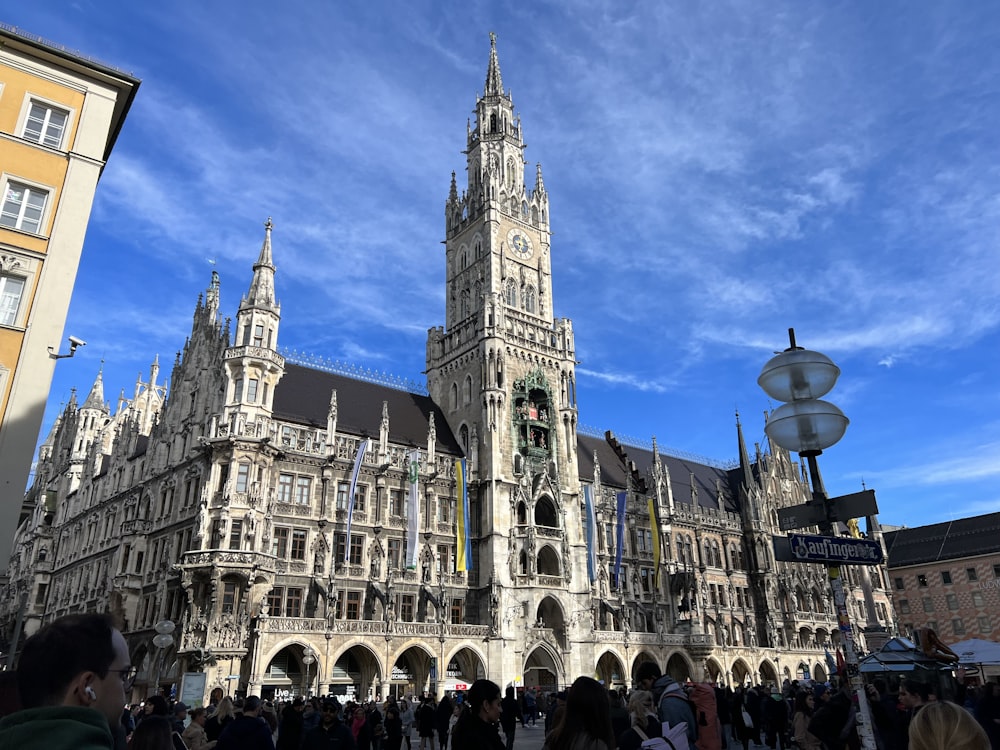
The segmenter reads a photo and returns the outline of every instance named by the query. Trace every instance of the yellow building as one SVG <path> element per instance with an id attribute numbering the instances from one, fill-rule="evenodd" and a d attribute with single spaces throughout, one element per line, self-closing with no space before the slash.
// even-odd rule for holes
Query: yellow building
<path id="1" fill-rule="evenodd" d="M 13 530 L 17 523 L 57 357 L 61 348 L 65 323 L 97 183 L 140 84 L 137 78 L 15 29 L 0 24 L 0 529 Z M 0 574 L 10 554 L 10 533 L 0 534 Z"/>

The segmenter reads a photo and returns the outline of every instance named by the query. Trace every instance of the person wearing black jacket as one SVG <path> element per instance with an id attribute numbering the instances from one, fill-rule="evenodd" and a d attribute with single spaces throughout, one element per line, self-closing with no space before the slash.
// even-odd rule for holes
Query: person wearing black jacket
<path id="1" fill-rule="evenodd" d="M 501 703 L 501 708 L 500 725 L 506 738 L 506 750 L 513 750 L 516 725 L 519 721 L 523 722 L 523 716 L 519 702 L 516 697 L 514 686 L 508 686 L 505 692 L 505 696 Z"/>
<path id="2" fill-rule="evenodd" d="M 446 694 L 439 703 L 435 711 L 435 725 L 439 740 L 440 750 L 447 750 L 449 738 L 450 721 L 453 711 L 453 704 L 450 697 Z"/>
<path id="3" fill-rule="evenodd" d="M 288 704 L 283 708 L 278 731 L 277 750 L 296 750 L 300 747 L 304 731 L 303 715 L 304 709 L 304 700 L 300 697 L 296 697 L 293 702 Z"/>
<path id="4" fill-rule="evenodd" d="M 270 728 L 260 717 L 263 706 L 261 699 L 256 696 L 249 696 L 244 702 L 243 713 L 231 722 L 223 731 L 216 746 L 216 750 L 275 750 Z"/>
<path id="5" fill-rule="evenodd" d="M 356 750 L 356 744 L 351 730 L 340 721 L 340 703 L 335 699 L 327 699 L 322 706 L 321 719 L 319 725 L 305 733 L 301 746 L 302 750 Z"/>
<path id="6" fill-rule="evenodd" d="M 505 750 L 498 731 L 502 702 L 500 687 L 490 680 L 482 679 L 473 683 L 467 694 L 468 708 L 462 712 L 452 732 L 452 750 Z"/>
<path id="7" fill-rule="evenodd" d="M 788 705 L 779 692 L 774 691 L 769 698 L 763 699 L 761 705 L 762 717 L 765 729 L 765 739 L 767 746 L 773 750 L 777 746 L 778 750 L 783 750 L 787 745 L 787 736 L 789 725 L 789 712 Z"/>

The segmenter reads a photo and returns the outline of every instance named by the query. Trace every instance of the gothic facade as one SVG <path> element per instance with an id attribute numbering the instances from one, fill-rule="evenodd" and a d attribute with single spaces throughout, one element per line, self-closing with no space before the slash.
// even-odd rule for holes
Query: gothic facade
<path id="1" fill-rule="evenodd" d="M 314 692 L 365 695 L 452 689 L 484 675 L 502 684 L 546 687 L 567 684 L 580 674 L 598 674 L 608 685 L 629 684 L 636 663 L 650 658 L 678 677 L 737 682 L 826 675 L 823 648 L 840 638 L 824 568 L 775 562 L 770 537 L 777 532 L 777 509 L 807 501 L 810 489 L 800 466 L 781 448 L 747 450 L 738 422 L 734 437 L 740 461 L 729 467 L 660 452 L 656 444 L 634 446 L 578 429 L 573 323 L 555 316 L 551 277 L 559 256 L 551 244 L 549 206 L 540 166 L 527 188 L 521 124 L 503 87 L 494 40 L 484 89 L 467 135 L 468 183 L 460 191 L 453 174 L 445 209 L 446 324 L 428 331 L 426 393 L 286 358 L 279 349 L 281 318 L 269 220 L 250 284 L 231 323 L 221 315 L 222 292 L 217 274 L 195 306 L 192 329 L 164 385 L 157 364 L 114 409 L 105 400 L 101 374 L 82 405 L 73 397 L 40 449 L 38 467 L 17 534 L 0 615 L 6 638 L 74 610 L 110 610 L 121 620 L 139 670 L 137 697 L 193 671 L 206 673 L 206 687 L 259 694 Z M 860 579 L 848 571 L 851 617 L 892 627 L 885 594 L 885 571 L 871 568 L 874 606 L 866 609 Z M 454 461 L 467 460 L 470 554 L 468 571 L 457 565 L 456 530 L 462 509 Z M 408 535 L 411 452 L 417 449 L 416 537 Z M 176 624 L 172 646 L 154 647 L 155 625 L 167 620 Z M 369 440 L 351 507 L 349 485 L 361 441 Z M 585 494 L 593 496 L 595 532 L 588 544 Z M 624 532 L 619 576 L 615 566 L 619 520 Z M 662 563 L 654 568 L 654 542 L 662 545 Z"/>

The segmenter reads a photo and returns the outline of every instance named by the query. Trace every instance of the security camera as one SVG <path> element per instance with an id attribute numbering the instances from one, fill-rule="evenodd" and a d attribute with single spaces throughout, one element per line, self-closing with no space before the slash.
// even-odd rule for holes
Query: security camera
<path id="1" fill-rule="evenodd" d="M 79 338 L 71 335 L 68 338 L 72 348 L 74 349 L 80 346 L 84 346 L 88 343 Z"/>
<path id="2" fill-rule="evenodd" d="M 74 336 L 69 336 L 68 339 L 70 345 L 68 353 L 64 354 L 57 354 L 53 347 L 48 347 L 48 351 L 51 358 L 58 359 L 73 357 L 77 349 L 81 346 L 85 346 L 86 342 L 79 338 Z"/>

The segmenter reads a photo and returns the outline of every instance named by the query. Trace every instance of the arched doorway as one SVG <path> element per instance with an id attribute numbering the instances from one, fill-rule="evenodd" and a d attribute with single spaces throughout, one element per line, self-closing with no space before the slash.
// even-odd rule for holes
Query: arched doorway
<path id="1" fill-rule="evenodd" d="M 485 665 L 480 655 L 470 648 L 464 647 L 457 651 L 449 658 L 444 677 L 443 689 L 448 691 L 459 690 L 465 691 L 475 681 L 486 677 Z"/>
<path id="2" fill-rule="evenodd" d="M 392 666 L 389 678 L 389 682 L 384 693 L 398 698 L 405 695 L 419 695 L 425 690 L 429 689 L 431 680 L 430 668 L 432 655 L 424 649 L 418 646 L 405 649 L 396 659 Z"/>
<path id="3" fill-rule="evenodd" d="M 560 564 L 559 557 L 553 549 L 551 545 L 546 544 L 539 550 L 537 561 L 537 570 L 540 575 L 556 576 L 560 576 Z"/>
<path id="4" fill-rule="evenodd" d="M 821 664 L 817 663 L 813 668 L 812 672 L 813 678 L 816 682 L 824 683 L 828 681 L 828 676 L 825 669 Z"/>
<path id="5" fill-rule="evenodd" d="M 714 658 L 708 658 L 705 663 L 705 676 L 708 681 L 718 686 L 724 685 L 724 675 L 722 667 Z"/>
<path id="6" fill-rule="evenodd" d="M 612 689 L 620 686 L 624 686 L 628 687 L 626 680 L 628 676 L 620 659 L 612 651 L 607 651 L 602 654 L 598 660 L 595 672 L 595 679 L 597 679 L 607 688 Z"/>
<path id="7" fill-rule="evenodd" d="M 760 662 L 759 671 L 761 678 L 763 684 L 772 686 L 776 688 L 780 687 L 778 678 L 778 674 L 776 666 L 772 661 L 765 659 Z"/>
<path id="8" fill-rule="evenodd" d="M 268 700 L 288 700 L 296 696 L 308 694 L 310 686 L 315 687 L 320 667 L 315 659 L 306 666 L 303 659 L 306 646 L 300 644 L 292 644 L 280 650 L 269 662 L 262 677 L 261 697 Z"/>
<path id="9" fill-rule="evenodd" d="M 525 662 L 523 673 L 525 687 L 537 687 L 546 692 L 558 689 L 562 682 L 561 671 L 553 654 L 543 647 L 538 645 L 529 655 Z"/>
<path id="10" fill-rule="evenodd" d="M 648 651 L 640 651 L 635 658 L 632 664 L 631 671 L 632 682 L 635 683 L 635 676 L 639 666 L 643 663 L 648 662 L 652 662 L 656 664 L 659 669 L 660 667 L 659 661 Z"/>
<path id="11" fill-rule="evenodd" d="M 382 676 L 377 656 L 365 646 L 355 645 L 342 652 L 335 660 L 327 683 L 327 693 L 334 695 L 343 696 L 353 700 L 360 700 L 375 696 L 376 685 L 381 683 Z"/>
<path id="12" fill-rule="evenodd" d="M 693 666 L 689 660 L 680 652 L 675 652 L 668 660 L 665 672 L 677 681 L 681 683 L 693 679 Z"/>
<path id="13" fill-rule="evenodd" d="M 750 684 L 751 680 L 751 671 L 748 664 L 741 658 L 737 658 L 732 665 L 732 672 L 734 684 L 738 686 L 744 686 Z"/>
<path id="14" fill-rule="evenodd" d="M 797 677 L 800 679 L 804 679 L 806 680 L 811 679 L 810 669 L 808 665 L 804 662 L 800 662 L 797 669 Z"/>

